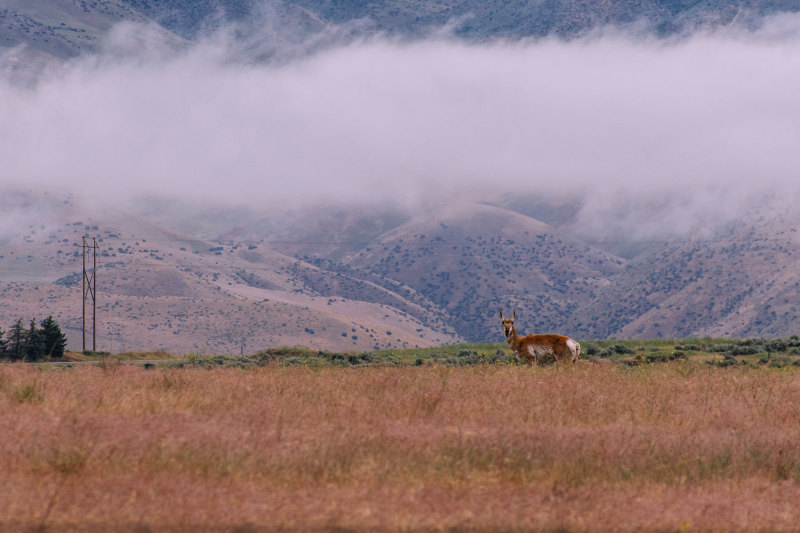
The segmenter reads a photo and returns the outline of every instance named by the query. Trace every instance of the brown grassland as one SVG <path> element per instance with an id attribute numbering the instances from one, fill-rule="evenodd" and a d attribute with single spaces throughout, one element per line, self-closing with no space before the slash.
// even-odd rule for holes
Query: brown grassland
<path id="1" fill-rule="evenodd" d="M 133 366 L 85 366 L 56 371 L 17 364 L 0 365 L 0 531 L 292 530 L 296 529 L 628 531 L 767 530 L 798 531 L 800 523 L 800 369 L 717 368 L 689 361 L 634 367 L 581 361 L 573 369 L 500 365 L 345 368 L 257 367 L 248 369 L 144 368 Z"/>

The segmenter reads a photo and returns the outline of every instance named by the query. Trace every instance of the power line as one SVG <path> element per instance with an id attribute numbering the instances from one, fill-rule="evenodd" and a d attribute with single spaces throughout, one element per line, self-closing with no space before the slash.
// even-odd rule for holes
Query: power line
<path id="1" fill-rule="evenodd" d="M 96 273 L 97 267 L 96 260 L 98 248 L 96 238 L 94 238 L 91 247 L 87 246 L 86 237 L 83 237 L 83 265 L 82 288 L 83 309 L 82 318 L 83 351 L 86 352 L 86 310 L 87 296 L 91 298 L 92 308 L 92 352 L 96 351 Z M 89 247 L 92 251 L 93 265 L 90 272 L 87 272 L 86 263 Z"/>

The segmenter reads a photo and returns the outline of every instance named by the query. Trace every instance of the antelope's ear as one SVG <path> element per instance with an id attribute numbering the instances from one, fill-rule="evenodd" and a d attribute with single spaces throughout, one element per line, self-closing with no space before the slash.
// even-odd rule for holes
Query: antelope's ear
<path id="1" fill-rule="evenodd" d="M 515 308 L 512 312 L 512 320 L 515 320 Z"/>

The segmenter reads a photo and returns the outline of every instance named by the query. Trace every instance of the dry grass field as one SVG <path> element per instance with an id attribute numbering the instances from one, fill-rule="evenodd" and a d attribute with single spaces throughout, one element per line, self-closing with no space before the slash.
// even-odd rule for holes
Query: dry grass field
<path id="1" fill-rule="evenodd" d="M 247 369 L 145 368 L 124 365 L 84 366 L 57 371 L 15 364 L 0 367 L 0 531 L 144 531 L 344 529 L 395 530 L 693 531 L 798 531 L 800 520 L 800 369 L 717 368 L 689 361 L 635 367 L 581 361 L 574 369 L 487 365 L 452 368 L 439 365 L 397 368 L 312 368 L 273 366 Z"/>

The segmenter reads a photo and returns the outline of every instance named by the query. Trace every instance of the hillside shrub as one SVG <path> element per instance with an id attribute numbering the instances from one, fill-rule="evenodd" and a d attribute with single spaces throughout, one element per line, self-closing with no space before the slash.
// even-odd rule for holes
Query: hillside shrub
<path id="1" fill-rule="evenodd" d="M 746 339 L 741 339 L 736 343 L 741 346 L 762 345 L 764 344 L 764 339 L 756 338 L 750 338 Z"/>
<path id="2" fill-rule="evenodd" d="M 764 351 L 763 345 L 757 345 L 749 344 L 747 345 L 743 345 L 733 346 L 728 353 L 733 356 L 746 355 L 751 355 L 759 353 Z"/>
<path id="3" fill-rule="evenodd" d="M 770 359 L 767 365 L 770 368 L 784 368 L 792 366 L 800 366 L 800 361 L 792 359 L 788 357 L 783 356 L 781 357 L 774 357 Z"/>
<path id="4" fill-rule="evenodd" d="M 496 364 L 500 363 L 507 364 L 516 364 L 517 362 L 513 356 L 509 356 L 502 350 L 498 350 L 493 354 L 481 354 L 474 350 L 460 350 L 458 354 L 452 354 L 450 355 L 442 354 L 436 351 L 431 354 L 431 359 L 434 363 L 452 366 L 460 366 L 482 364 Z"/>
<path id="5" fill-rule="evenodd" d="M 794 339 L 791 337 L 788 339 L 773 339 L 767 340 L 758 338 L 744 339 L 731 343 L 722 343 L 711 347 L 711 351 L 735 356 L 746 355 L 753 355 L 764 352 L 771 353 L 792 353 L 792 349 L 800 347 L 800 339 Z M 689 345 L 684 348 L 689 350 Z M 800 354 L 800 348 L 796 351 Z"/>
<path id="6" fill-rule="evenodd" d="M 662 363 L 667 362 L 669 358 L 666 354 L 660 353 L 652 353 L 644 356 L 644 362 L 649 364 L 650 363 Z M 636 358 L 641 357 L 640 355 Z"/>
<path id="7" fill-rule="evenodd" d="M 714 366 L 723 368 L 738 365 L 740 364 L 738 360 L 734 357 L 728 354 L 727 354 L 721 359 L 714 359 L 706 361 L 706 365 L 707 364 Z"/>
<path id="8" fill-rule="evenodd" d="M 719 344 L 712 347 L 711 351 L 718 353 L 730 353 L 733 348 L 734 345 L 729 343 L 721 343 L 723 344 Z"/>
<path id="9" fill-rule="evenodd" d="M 768 341 L 765 345 L 765 350 L 770 353 L 782 353 L 786 352 L 788 348 L 787 344 L 784 340 L 780 339 L 775 339 Z"/>
<path id="10" fill-rule="evenodd" d="M 628 347 L 623 344 L 617 344 L 612 347 L 612 348 L 614 352 L 621 355 L 632 354 L 634 353 L 634 351 Z"/>

